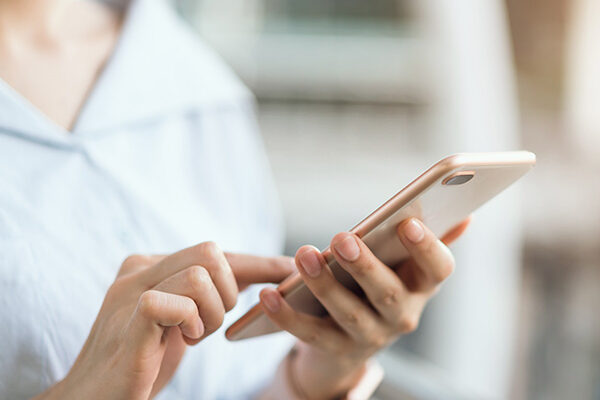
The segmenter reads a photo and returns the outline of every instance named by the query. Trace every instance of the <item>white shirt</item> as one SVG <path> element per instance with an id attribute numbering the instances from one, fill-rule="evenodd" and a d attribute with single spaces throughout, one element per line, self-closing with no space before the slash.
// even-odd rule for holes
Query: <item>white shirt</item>
<path id="1" fill-rule="evenodd" d="M 252 96 L 212 52 L 184 27 L 167 5 L 158 0 L 138 0 L 129 7 L 122 35 L 112 56 L 85 105 L 71 134 L 52 122 L 0 79 L 0 398 L 29 398 L 65 376 L 85 341 L 106 292 L 124 258 L 131 253 L 169 253 L 202 241 L 213 240 L 226 250 L 259 254 L 278 254 L 282 248 L 282 229 L 279 210 L 264 153 L 255 127 Z M 283 334 L 229 344 L 220 330 L 195 347 L 190 348 L 176 376 L 162 394 L 163 398 L 229 399 L 249 397 L 267 383 L 292 340 Z M 257 300 L 256 290 L 241 297 L 235 310 L 226 317 L 225 327 Z"/>

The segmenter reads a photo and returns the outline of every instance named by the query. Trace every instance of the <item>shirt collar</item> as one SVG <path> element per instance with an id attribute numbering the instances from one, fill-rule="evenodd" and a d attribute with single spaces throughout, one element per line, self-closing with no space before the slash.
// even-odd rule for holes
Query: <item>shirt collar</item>
<path id="1" fill-rule="evenodd" d="M 4 81 L 0 79 L 0 135 L 4 133 L 19 136 L 23 136 L 44 143 L 51 143 L 59 145 L 64 145 L 68 143 L 68 139 L 65 134 L 64 130 L 50 120 Z"/>
<path id="2" fill-rule="evenodd" d="M 70 136 L 85 136 L 103 133 L 138 122 L 150 122 L 171 113 L 209 106 L 217 106 L 251 97 L 250 93 L 211 49 L 201 42 L 193 32 L 183 24 L 173 10 L 162 0 L 133 0 L 127 9 L 121 35 L 112 54 L 81 111 Z M 0 127 L 10 132 L 19 132 L 31 137 L 67 143 L 70 135 L 35 110 L 15 93 L 8 93 L 11 89 L 0 81 L 0 102 L 9 104 L 0 106 Z M 1 97 L 10 97 L 15 101 L 3 101 Z"/>

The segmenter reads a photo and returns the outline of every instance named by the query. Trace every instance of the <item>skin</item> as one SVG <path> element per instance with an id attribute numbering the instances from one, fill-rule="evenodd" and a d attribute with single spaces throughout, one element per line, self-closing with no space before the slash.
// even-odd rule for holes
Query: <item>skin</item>
<path id="1" fill-rule="evenodd" d="M 124 261 L 116 279 L 108 291 L 88 338 L 70 371 L 64 379 L 35 398 L 40 399 L 148 399 L 158 393 L 171 379 L 188 346 L 193 346 L 217 330 L 222 324 L 225 313 L 234 307 L 239 291 L 254 283 L 263 282 L 279 282 L 293 271 L 292 260 L 287 257 L 269 258 L 223 253 L 214 242 L 205 242 L 167 256 L 154 256 L 132 255 Z"/>
<path id="2" fill-rule="evenodd" d="M 411 218 L 398 225 L 397 233 L 401 243 L 409 252 L 410 258 L 399 265 L 387 266 L 377 259 L 359 238 L 347 232 L 337 234 L 331 241 L 331 247 L 334 257 L 343 268 L 351 274 L 365 292 L 366 299 L 359 298 L 335 280 L 322 255 L 313 246 L 302 246 L 294 257 L 297 268 L 307 286 L 329 312 L 330 318 L 323 319 L 300 313 L 292 309 L 274 288 L 264 289 L 261 293 L 261 303 L 265 312 L 275 324 L 299 338 L 301 342 L 299 356 L 295 366 L 295 372 L 298 383 L 309 398 L 322 399 L 334 398 L 350 389 L 363 373 L 366 361 L 377 352 L 392 343 L 401 335 L 415 330 L 427 301 L 438 291 L 440 284 L 454 271 L 454 259 L 447 245 L 458 238 L 469 224 L 469 219 L 462 222 L 440 240 L 417 219 Z"/>
<path id="3" fill-rule="evenodd" d="M 333 238 L 331 248 L 340 265 L 353 275 L 367 295 L 367 299 L 359 299 L 336 282 L 316 248 L 303 246 L 293 259 L 284 257 L 270 258 L 224 253 L 212 242 L 203 243 L 168 256 L 132 256 L 125 260 L 115 281 L 109 290 L 87 340 L 76 361 L 65 378 L 37 397 L 41 399 L 117 398 L 146 399 L 158 393 L 172 377 L 187 347 L 196 344 L 216 330 L 222 323 L 224 314 L 234 306 L 239 291 L 250 284 L 258 282 L 278 282 L 292 272 L 295 264 L 308 287 L 329 311 L 331 318 L 321 319 L 297 313 L 272 288 L 261 292 L 261 302 L 266 313 L 276 324 L 299 338 L 301 350 L 294 364 L 294 372 L 298 382 L 311 399 L 332 398 L 352 387 L 363 372 L 366 360 L 401 335 L 415 329 L 425 305 L 454 268 L 454 261 L 446 245 L 457 238 L 466 228 L 468 221 L 463 222 L 441 241 L 417 221 L 404 221 L 398 228 L 398 237 L 412 257 L 398 266 L 384 266 L 358 238 L 348 233 L 340 233 Z M 0 0 L 0 77 L 56 125 L 68 132 L 76 123 L 78 114 L 117 41 L 121 24 L 120 17 L 104 6 L 90 1 L 58 0 Z M 359 252 L 351 253 L 354 243 Z"/>
<path id="4" fill-rule="evenodd" d="M 79 113 L 113 49 L 118 37 L 122 19 L 109 8 L 93 1 L 59 0 L 0 0 L 0 77 L 43 114 L 58 126 L 68 131 L 72 129 Z"/>
<path id="5" fill-rule="evenodd" d="M 124 261 L 114 282 L 108 291 L 90 334 L 73 366 L 65 378 L 39 395 L 35 399 L 148 399 L 156 395 L 172 378 L 188 346 L 194 346 L 221 327 L 225 313 L 234 307 L 239 291 L 254 283 L 279 282 L 293 272 L 295 263 L 305 282 L 330 313 L 332 318 L 322 319 L 295 312 L 273 288 L 261 291 L 261 299 L 265 312 L 276 324 L 299 338 L 301 347 L 295 371 L 298 382 L 311 399 L 327 399 L 334 398 L 352 387 L 363 372 L 366 360 L 401 335 L 415 329 L 425 304 L 454 268 L 454 261 L 447 247 L 416 219 L 409 219 L 398 226 L 399 237 L 412 257 L 392 269 L 382 264 L 356 236 L 341 232 L 331 241 L 335 257 L 355 278 L 367 294 L 368 302 L 358 298 L 333 279 L 319 252 L 311 246 L 301 247 L 294 259 L 287 257 L 272 258 L 238 254 L 224 253 L 214 242 L 205 242 L 170 255 L 132 255 Z M 466 220 L 443 239 L 448 243 L 459 236 L 467 225 Z M 348 241 L 356 242 L 359 252 L 356 259 L 346 261 L 350 249 Z M 307 261 L 317 261 L 321 268 L 306 268 Z"/>

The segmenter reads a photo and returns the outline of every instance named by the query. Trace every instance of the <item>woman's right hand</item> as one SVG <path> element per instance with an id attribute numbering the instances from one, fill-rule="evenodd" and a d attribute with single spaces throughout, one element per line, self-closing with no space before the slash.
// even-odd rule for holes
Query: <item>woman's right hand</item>
<path id="1" fill-rule="evenodd" d="M 226 312 L 235 306 L 238 291 L 253 283 L 281 281 L 294 270 L 293 259 L 286 257 L 266 258 L 254 256 L 223 253 L 213 242 L 205 242 L 167 256 L 130 256 L 123 263 L 116 279 L 108 291 L 90 334 L 72 368 L 64 379 L 36 398 L 41 399 L 59 398 L 64 399 L 148 399 L 158 393 L 172 377 L 188 345 L 196 344 L 219 328 Z"/>

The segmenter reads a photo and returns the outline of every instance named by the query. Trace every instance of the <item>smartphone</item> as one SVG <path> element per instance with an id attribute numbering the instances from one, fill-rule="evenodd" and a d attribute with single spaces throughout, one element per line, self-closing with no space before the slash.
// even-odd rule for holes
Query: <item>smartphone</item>
<path id="1" fill-rule="evenodd" d="M 408 254 L 397 236 L 396 229 L 399 223 L 410 217 L 415 217 L 423 222 L 440 238 L 479 207 L 511 185 L 531 169 L 535 164 L 535 154 L 524 151 L 483 153 L 466 153 L 451 155 L 439 161 L 350 230 L 359 237 L 381 261 L 390 266 L 395 266 L 406 258 Z M 278 290 L 290 305 L 298 311 L 319 316 L 326 316 L 326 311 L 305 285 L 297 272 L 288 277 L 278 286 Z M 226 336 L 229 340 L 239 340 L 276 332 L 280 330 L 263 312 L 261 305 L 257 304 L 227 329 Z M 329 248 L 321 251 L 337 280 L 356 293 L 362 292 L 354 279 L 336 262 Z"/>

